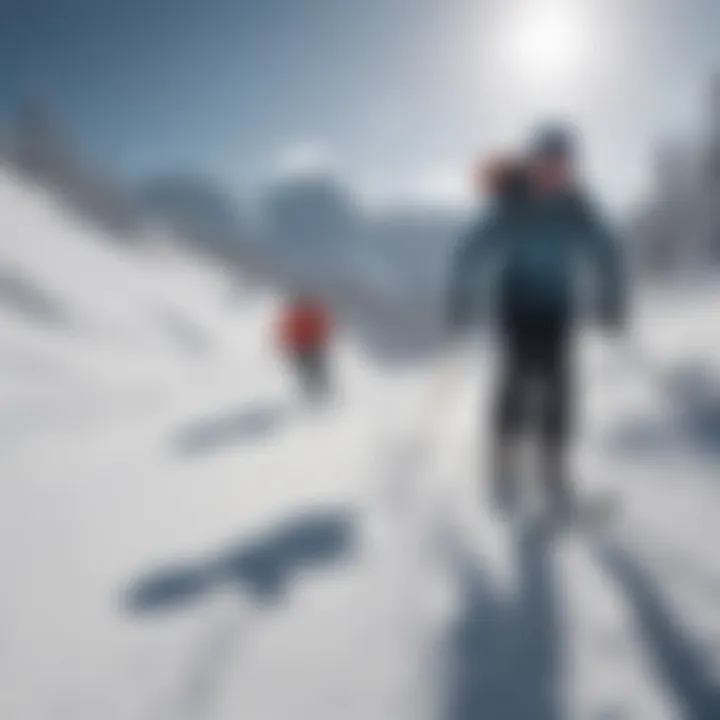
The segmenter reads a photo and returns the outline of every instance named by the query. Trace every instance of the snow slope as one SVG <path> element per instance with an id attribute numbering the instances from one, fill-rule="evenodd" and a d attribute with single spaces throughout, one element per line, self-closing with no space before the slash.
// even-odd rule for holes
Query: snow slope
<path id="1" fill-rule="evenodd" d="M 487 509 L 477 466 L 487 456 L 476 404 L 488 399 L 492 358 L 485 346 L 450 356 L 448 368 L 431 363 L 394 371 L 378 368 L 347 340 L 334 358 L 342 397 L 323 411 L 311 412 L 297 401 L 269 337 L 275 299 L 258 295 L 236 303 L 226 279 L 194 258 L 122 250 L 74 220 L 42 193 L 3 174 L 0 178 L 0 560 L 4 579 L 0 602 L 0 717 L 16 720 L 203 718 L 358 720 L 509 718 L 714 718 L 719 716 L 720 628 L 718 558 L 718 349 L 712 335 L 720 294 L 710 286 L 643 294 L 632 341 L 614 344 L 589 336 L 580 363 L 588 382 L 577 462 L 582 493 L 613 490 L 623 509 L 607 532 L 542 538 L 530 527 L 502 522 Z"/>

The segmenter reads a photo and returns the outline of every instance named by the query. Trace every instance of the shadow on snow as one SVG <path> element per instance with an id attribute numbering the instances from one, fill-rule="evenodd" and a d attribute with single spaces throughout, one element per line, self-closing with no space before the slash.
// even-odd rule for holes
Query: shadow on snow
<path id="1" fill-rule="evenodd" d="M 556 582 L 554 577 L 551 541 L 536 529 L 525 528 L 516 539 L 516 559 L 518 570 L 518 587 L 512 596 L 502 599 L 491 588 L 484 574 L 470 559 L 458 557 L 456 566 L 462 591 L 462 610 L 449 638 L 447 663 L 449 672 L 447 701 L 442 717 L 448 720 L 472 720 L 483 717 L 507 720 L 558 720 L 561 716 L 559 705 L 560 647 Z"/>
<path id="2" fill-rule="evenodd" d="M 287 419 L 289 411 L 285 406 L 259 403 L 228 414 L 223 414 L 196 422 L 181 429 L 172 439 L 172 447 L 181 455 L 196 455 L 216 451 L 235 444 L 256 442 L 269 437 L 283 426 Z"/>
<path id="3" fill-rule="evenodd" d="M 651 658 L 658 672 L 682 708 L 682 717 L 692 720 L 712 720 L 720 717 L 720 688 L 712 679 L 709 668 L 705 666 L 701 653 L 688 636 L 682 622 L 675 616 L 665 600 L 656 582 L 629 553 L 608 543 L 597 544 L 596 549 L 604 567 L 622 590 L 634 612 Z"/>
<path id="4" fill-rule="evenodd" d="M 687 364 L 657 375 L 658 381 L 672 403 L 673 412 L 669 418 L 660 419 L 654 413 L 628 421 L 612 433 L 610 443 L 613 448 L 628 454 L 638 455 L 659 455 L 679 442 L 683 445 L 714 456 L 720 455 L 720 386 L 703 365 Z"/>
<path id="5" fill-rule="evenodd" d="M 123 597 L 124 607 L 133 614 L 160 612 L 183 607 L 201 600 L 218 587 L 230 587 L 248 593 L 259 603 L 268 604 L 278 601 L 289 591 L 291 583 L 301 571 L 334 564 L 347 560 L 355 546 L 355 518 L 350 511 L 319 511 L 302 515 L 248 541 L 243 541 L 203 560 L 194 563 L 174 565 L 156 570 L 141 577 L 130 585 Z"/>

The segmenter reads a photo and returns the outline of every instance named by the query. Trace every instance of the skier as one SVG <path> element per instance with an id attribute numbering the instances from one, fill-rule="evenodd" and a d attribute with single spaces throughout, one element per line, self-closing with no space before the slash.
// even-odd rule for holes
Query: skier
<path id="1" fill-rule="evenodd" d="M 582 256 L 590 260 L 598 273 L 598 311 L 603 322 L 612 329 L 621 327 L 625 306 L 623 271 L 618 243 L 576 183 L 574 138 L 570 131 L 558 125 L 538 132 L 524 164 L 495 169 L 489 176 L 495 196 L 488 211 L 480 218 L 458 250 L 452 271 L 449 298 L 449 323 L 454 330 L 468 322 L 473 311 L 471 301 L 479 283 L 478 271 L 496 266 L 496 318 L 503 349 L 503 369 L 496 401 L 493 426 L 493 495 L 498 506 L 508 510 L 515 500 L 517 489 L 517 444 L 530 419 L 541 440 L 541 474 L 551 512 L 565 515 L 573 508 L 566 461 L 570 427 L 571 346 L 577 308 L 574 286 Z M 529 413 L 536 389 L 540 391 L 540 413 Z"/>
<path id="2" fill-rule="evenodd" d="M 279 331 L 281 348 L 290 358 L 297 372 L 303 390 L 307 398 L 317 400 L 324 398 L 329 390 L 329 383 L 327 362 L 328 346 L 332 330 L 332 323 L 329 312 L 323 304 L 308 295 L 296 297 L 282 313 Z"/>

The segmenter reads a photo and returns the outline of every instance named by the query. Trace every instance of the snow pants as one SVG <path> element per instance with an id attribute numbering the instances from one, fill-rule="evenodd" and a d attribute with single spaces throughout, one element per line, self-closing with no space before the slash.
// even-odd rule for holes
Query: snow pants
<path id="1" fill-rule="evenodd" d="M 528 429 L 539 435 L 547 449 L 561 450 L 567 439 L 570 427 L 571 383 L 571 325 L 570 318 L 562 314 L 544 314 L 509 310 L 502 313 L 500 321 L 500 332 L 502 343 L 502 367 L 494 421 L 496 438 L 501 442 L 510 441 Z"/>

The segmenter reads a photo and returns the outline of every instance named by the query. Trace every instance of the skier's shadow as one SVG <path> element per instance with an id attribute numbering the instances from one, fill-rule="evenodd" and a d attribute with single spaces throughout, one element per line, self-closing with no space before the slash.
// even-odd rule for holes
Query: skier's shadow
<path id="1" fill-rule="evenodd" d="M 682 709 L 682 717 L 691 720 L 714 720 L 720 717 L 720 687 L 712 678 L 710 670 L 703 661 L 702 654 L 689 637 L 682 623 L 674 614 L 664 599 L 656 582 L 629 553 L 610 543 L 597 543 L 595 548 L 606 570 L 622 589 L 634 612 L 647 648 L 657 671 L 673 694 Z"/>
<path id="2" fill-rule="evenodd" d="M 686 446 L 716 458 L 720 453 L 720 386 L 703 365 L 687 364 L 662 373 L 655 373 L 656 379 L 672 402 L 673 412 L 669 418 L 660 418 L 654 413 L 628 421 L 612 432 L 610 443 L 613 448 L 630 455 L 659 455 L 679 442 Z"/>
<path id="3" fill-rule="evenodd" d="M 180 429 L 172 438 L 172 448 L 181 455 L 196 455 L 219 450 L 240 443 L 250 443 L 269 438 L 282 427 L 289 417 L 289 409 L 281 404 L 260 403 L 251 405 L 238 410 L 194 422 Z"/>
<path id="4" fill-rule="evenodd" d="M 700 449 L 715 454 L 720 453 L 720 388 L 716 379 L 711 376 L 707 368 L 703 365 L 691 364 L 674 371 L 668 379 L 668 391 L 676 404 L 680 409 L 681 428 L 688 439 Z"/>
<path id="5" fill-rule="evenodd" d="M 507 598 L 500 598 L 490 585 L 481 569 L 471 561 L 460 559 L 458 567 L 463 594 L 463 610 L 451 633 L 449 647 L 449 685 L 445 710 L 442 717 L 448 720 L 473 720 L 484 717 L 500 720 L 557 720 L 560 716 L 560 645 L 556 583 L 554 578 L 550 540 L 535 529 L 527 528 L 517 537 L 516 557 L 518 572 L 518 586 L 515 594 Z"/>
<path id="6" fill-rule="evenodd" d="M 162 612 L 186 607 L 201 600 L 218 588 L 229 588 L 244 592 L 261 604 L 273 604 L 285 597 L 297 575 L 304 570 L 336 564 L 348 559 L 355 546 L 355 515 L 347 509 L 304 514 L 250 540 L 241 542 L 194 563 L 170 565 L 142 576 L 125 589 L 122 596 L 122 604 L 132 615 Z"/>

